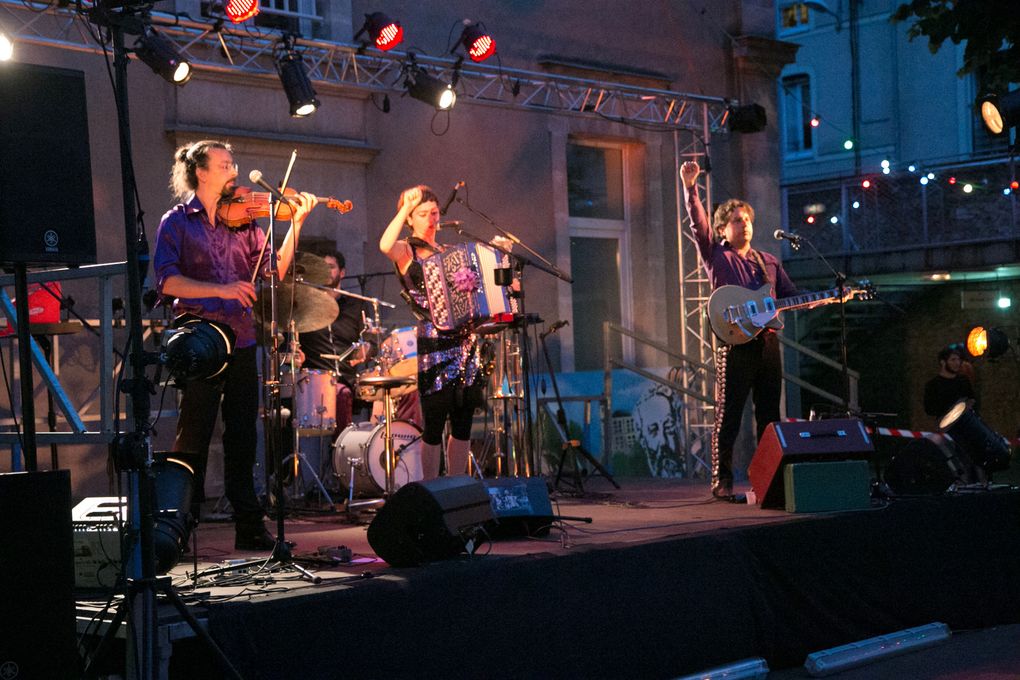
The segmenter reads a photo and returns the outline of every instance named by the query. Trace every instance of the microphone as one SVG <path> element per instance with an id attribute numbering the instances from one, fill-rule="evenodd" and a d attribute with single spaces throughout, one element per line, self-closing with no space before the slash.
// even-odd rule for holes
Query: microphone
<path id="1" fill-rule="evenodd" d="M 445 228 L 449 228 L 458 229 L 462 223 L 462 222 L 458 220 L 450 221 L 440 222 L 437 226 L 437 230 Z"/>
<path id="2" fill-rule="evenodd" d="M 789 240 L 794 247 L 799 247 L 802 237 L 795 234 L 785 232 L 780 229 L 776 229 L 773 233 L 773 237 L 777 240 Z"/>
<path id="3" fill-rule="evenodd" d="M 448 197 L 440 210 L 440 215 L 445 215 L 456 196 L 460 188 L 466 185 L 464 181 L 458 181 L 453 187 Z"/>
<path id="4" fill-rule="evenodd" d="M 273 195 L 276 200 L 290 205 L 291 201 L 282 195 L 279 191 L 264 180 L 261 171 L 254 169 L 249 172 L 249 180 L 254 183 L 265 189 Z"/>

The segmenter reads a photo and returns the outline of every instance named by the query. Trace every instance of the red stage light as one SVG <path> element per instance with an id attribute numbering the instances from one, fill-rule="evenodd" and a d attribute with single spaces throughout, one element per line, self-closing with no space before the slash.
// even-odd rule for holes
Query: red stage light
<path id="1" fill-rule="evenodd" d="M 1010 188 L 1014 190 L 1020 189 L 1020 182 L 1013 180 L 1010 184 Z"/>
<path id="2" fill-rule="evenodd" d="M 475 23 L 465 27 L 461 37 L 461 41 L 473 62 L 482 62 L 494 54 L 496 49 L 496 44 L 493 38 L 483 29 L 479 23 Z"/>
<path id="3" fill-rule="evenodd" d="M 813 215 L 808 215 L 806 218 L 806 222 L 809 224 L 813 224 L 815 221 L 815 216 Z"/>
<path id="4" fill-rule="evenodd" d="M 861 186 L 865 189 L 871 188 L 871 184 L 870 180 L 866 179 L 862 181 Z"/>
<path id="5" fill-rule="evenodd" d="M 820 119 L 816 116 L 815 116 L 810 119 L 810 126 L 816 128 L 820 126 Z"/>
<path id="6" fill-rule="evenodd" d="M 259 14 L 260 8 L 258 0 L 229 0 L 224 9 L 226 16 L 235 24 L 243 22 Z"/>
<path id="7" fill-rule="evenodd" d="M 375 41 L 376 46 L 382 50 L 387 50 L 391 49 L 403 41 L 403 29 L 399 24 L 394 22 L 389 24 L 381 29 L 378 36 Z"/>
<path id="8" fill-rule="evenodd" d="M 955 177 L 956 176 L 952 176 L 948 179 L 948 183 L 951 185 L 955 185 L 957 181 Z"/>

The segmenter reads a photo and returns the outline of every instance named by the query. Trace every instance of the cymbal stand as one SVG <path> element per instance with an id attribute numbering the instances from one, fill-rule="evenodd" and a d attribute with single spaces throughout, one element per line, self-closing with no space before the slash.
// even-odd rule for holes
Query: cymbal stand
<path id="1" fill-rule="evenodd" d="M 300 346 L 295 321 L 291 317 L 289 324 L 292 344 L 288 364 L 293 392 L 291 414 L 292 412 L 292 422 L 293 447 L 292 452 L 288 459 L 293 458 L 293 469 L 292 490 L 295 494 L 299 493 L 302 478 L 301 473 L 301 465 L 304 464 L 310 473 L 322 496 L 331 508 L 335 503 L 323 484 L 318 473 L 310 464 L 300 448 L 301 438 L 301 431 L 297 417 L 296 408 L 298 401 L 298 393 L 301 388 L 298 376 L 296 357 L 300 350 Z M 320 432 L 326 431 L 320 428 Z"/>
<path id="2" fill-rule="evenodd" d="M 519 460 L 520 449 L 519 443 L 524 432 L 520 404 L 522 399 L 521 366 L 521 352 L 518 340 L 513 329 L 508 328 L 500 331 L 495 336 L 496 346 L 493 371 L 490 377 L 490 395 L 488 399 L 491 405 L 492 428 L 491 433 L 494 443 L 493 454 L 496 460 L 497 476 L 515 476 L 519 474 L 519 465 L 525 461 Z"/>

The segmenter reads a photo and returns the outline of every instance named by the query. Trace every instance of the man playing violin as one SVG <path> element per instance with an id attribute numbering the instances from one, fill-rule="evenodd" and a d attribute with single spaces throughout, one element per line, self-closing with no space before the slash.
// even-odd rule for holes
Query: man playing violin
<path id="1" fill-rule="evenodd" d="M 229 143 L 207 139 L 180 147 L 175 153 L 170 187 L 180 202 L 161 218 L 153 261 L 158 293 L 174 300 L 174 313 L 190 313 L 229 325 L 236 336 L 236 347 L 226 371 L 214 380 L 190 380 L 183 388 L 174 449 L 195 462 L 195 498 L 203 499 L 204 472 L 218 407 L 222 401 L 225 494 L 232 505 L 235 525 L 235 549 L 270 550 L 276 543 L 263 524 L 263 510 L 254 491 L 253 474 L 257 444 L 258 379 L 255 342 L 255 322 L 251 311 L 257 295 L 253 281 L 271 274 L 268 252 L 263 253 L 266 236 L 254 222 L 234 228 L 228 227 L 216 213 L 221 199 L 232 196 L 238 171 Z M 318 202 L 314 195 L 303 193 L 293 197 L 292 226 L 278 252 L 278 273 L 282 278 L 291 264 L 295 240 L 306 217 Z"/>

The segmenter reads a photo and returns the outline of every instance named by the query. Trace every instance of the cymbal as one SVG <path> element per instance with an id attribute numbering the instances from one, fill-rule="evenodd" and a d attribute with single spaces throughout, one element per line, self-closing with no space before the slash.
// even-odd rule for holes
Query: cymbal
<path id="1" fill-rule="evenodd" d="M 331 284 L 331 276 L 329 267 L 323 258 L 307 252 L 299 252 L 296 256 L 293 265 L 293 273 L 302 280 L 311 283 L 325 286 Z"/>
<path id="2" fill-rule="evenodd" d="M 278 284 L 276 293 L 277 309 L 277 322 L 279 330 L 285 332 L 289 329 L 289 323 L 292 316 L 298 333 L 318 330 L 324 328 L 334 321 L 338 315 L 339 309 L 334 298 L 326 292 L 299 283 L 295 286 L 292 281 L 285 281 Z M 268 316 L 270 307 L 269 300 L 269 286 L 262 286 L 255 308 L 255 317 L 268 332 L 270 323 Z M 264 310 L 267 318 L 263 319 L 262 310 Z M 290 305 L 293 298 L 293 311 Z"/>

